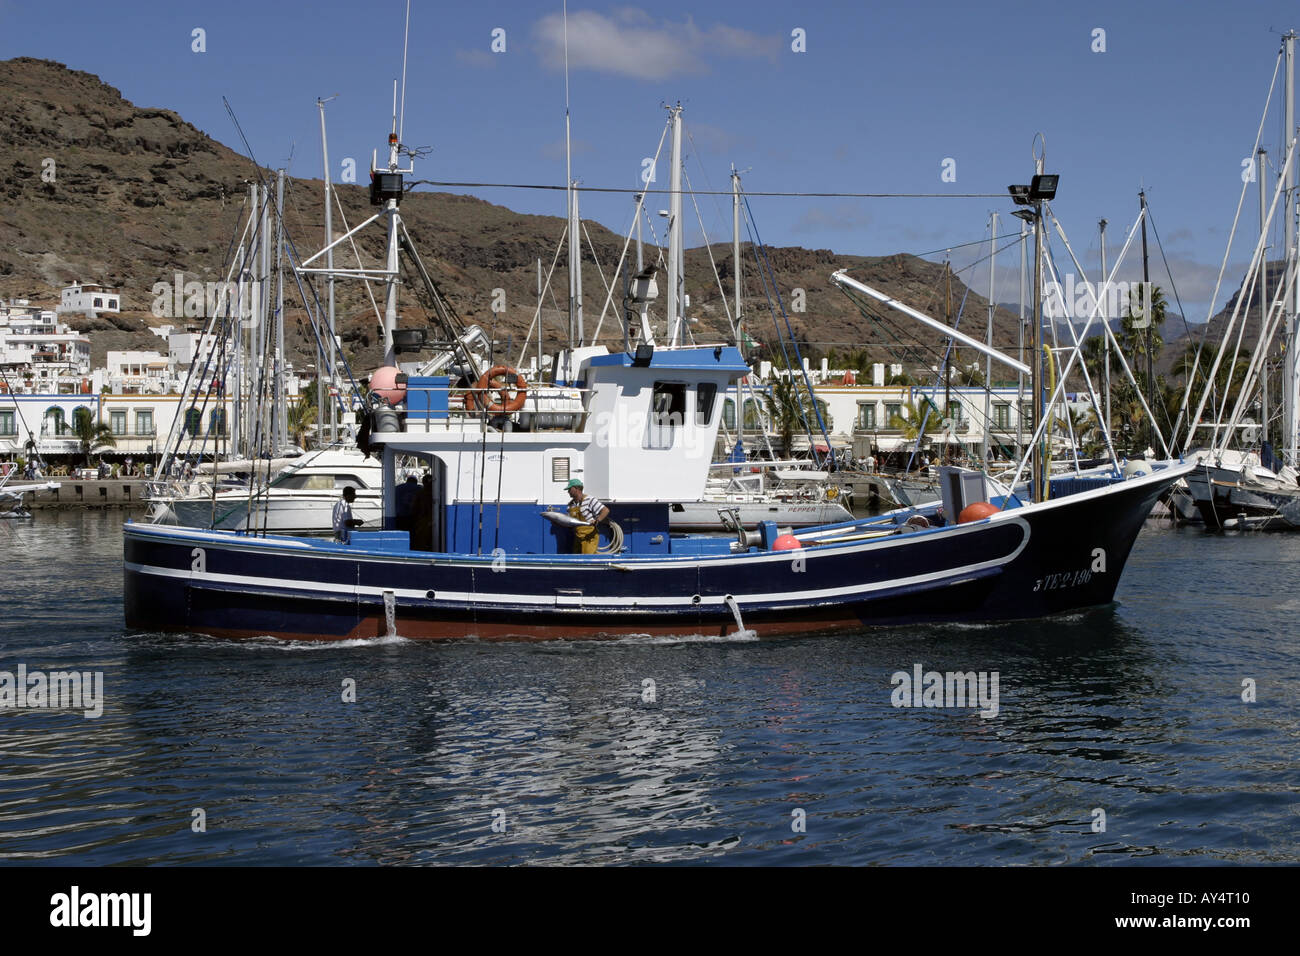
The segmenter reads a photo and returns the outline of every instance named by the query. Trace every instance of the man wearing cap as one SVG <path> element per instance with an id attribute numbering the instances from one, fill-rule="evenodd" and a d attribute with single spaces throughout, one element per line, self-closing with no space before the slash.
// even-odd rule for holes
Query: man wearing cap
<path id="1" fill-rule="evenodd" d="M 571 499 L 567 514 L 576 519 L 583 520 L 587 524 L 575 526 L 575 554 L 596 554 L 598 547 L 598 534 L 596 526 L 607 519 L 610 513 L 608 508 L 596 498 L 585 495 L 582 480 L 573 477 L 568 483 L 566 487 Z"/>

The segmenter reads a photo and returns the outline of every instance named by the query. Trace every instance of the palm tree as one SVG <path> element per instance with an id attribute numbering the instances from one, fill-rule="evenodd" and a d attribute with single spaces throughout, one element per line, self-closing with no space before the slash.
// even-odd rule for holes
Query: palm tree
<path id="1" fill-rule="evenodd" d="M 109 425 L 95 421 L 89 409 L 81 407 L 74 410 L 72 431 L 74 436 L 79 442 L 84 465 L 89 468 L 91 455 L 95 450 L 116 446 L 115 438 Z"/>
<path id="2" fill-rule="evenodd" d="M 942 419 L 937 408 L 929 399 L 923 397 L 914 401 L 900 405 L 900 412 L 893 415 L 888 423 L 889 428 L 899 430 L 907 441 L 915 441 L 922 432 L 929 434 L 938 430 Z"/>
<path id="3" fill-rule="evenodd" d="M 816 420 L 807 391 L 798 386 L 792 376 L 782 376 L 775 380 L 769 393 L 766 397 L 767 411 L 772 426 L 780 437 L 784 454 L 790 455 L 794 431 Z"/>
<path id="4" fill-rule="evenodd" d="M 317 421 L 316 390 L 314 384 L 302 391 L 297 402 L 290 405 L 287 417 L 289 434 L 297 445 L 305 449 L 307 445 L 307 433 L 315 427 Z"/>

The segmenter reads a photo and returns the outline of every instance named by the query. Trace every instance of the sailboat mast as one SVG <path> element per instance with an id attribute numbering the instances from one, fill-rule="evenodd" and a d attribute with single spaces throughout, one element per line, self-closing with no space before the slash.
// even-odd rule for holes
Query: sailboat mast
<path id="1" fill-rule="evenodd" d="M 740 176 L 732 163 L 731 174 L 733 189 L 733 277 L 735 301 L 734 322 L 737 339 L 737 345 L 743 356 L 744 352 L 742 325 L 742 267 L 740 253 Z"/>
<path id="2" fill-rule="evenodd" d="M 1286 463 L 1294 466 L 1297 462 L 1296 448 L 1297 430 L 1300 419 L 1297 408 L 1297 386 L 1300 382 L 1300 357 L 1296 355 L 1297 304 L 1296 295 L 1289 295 L 1285 304 L 1285 321 L 1286 335 L 1284 356 L 1283 395 L 1283 455 Z M 1284 110 L 1284 135 L 1288 141 L 1296 135 L 1294 98 L 1295 86 L 1295 31 L 1290 31 L 1283 37 L 1285 60 Z M 1291 263 L 1296 255 L 1296 163 L 1287 163 L 1285 174 L 1285 246 L 1284 261 Z"/>
<path id="3" fill-rule="evenodd" d="M 1153 312 L 1154 298 L 1150 284 L 1147 236 L 1147 205 L 1144 190 L 1140 190 L 1139 195 L 1142 222 L 1141 227 L 1142 256 L 1143 260 L 1143 304 L 1145 312 L 1144 319 L 1146 326 L 1145 344 L 1146 358 L 1146 388 L 1148 408 L 1154 408 L 1154 377 L 1152 345 L 1154 318 Z M 1151 422 L 1149 427 L 1154 428 L 1156 423 Z"/>
<path id="4" fill-rule="evenodd" d="M 1103 427 L 1108 435 L 1111 429 L 1110 335 L 1103 332 L 1103 412 L 1105 419 Z M 1098 223 L 1099 229 L 1101 264 L 1101 281 L 1104 288 L 1109 273 L 1107 261 L 1105 237 L 1108 220 L 1101 218 Z M 1102 296 L 1102 300 L 1098 303 L 1100 308 L 1100 316 L 1103 326 L 1108 328 L 1109 320 L 1107 308 L 1107 296 Z"/>
<path id="5" fill-rule="evenodd" d="M 325 394 L 329 395 L 329 422 L 328 441 L 332 443 L 337 438 L 337 403 L 334 398 L 336 385 L 335 368 L 335 346 L 336 338 L 335 315 L 335 285 L 333 249 L 332 210 L 333 199 L 324 110 L 326 100 L 318 99 L 321 125 L 325 213 L 325 238 L 327 278 L 327 307 L 328 341 L 319 353 L 318 372 L 318 427 L 323 433 Z M 325 376 L 327 368 L 329 373 L 328 394 L 325 390 Z"/>
<path id="6" fill-rule="evenodd" d="M 274 453 L 288 445 L 288 417 L 285 366 L 284 321 L 284 231 L 283 208 L 285 172 L 282 167 L 277 172 L 276 227 L 276 308 L 275 331 L 276 336 L 274 365 L 275 371 L 275 414 L 276 434 L 272 445 Z"/>
<path id="7" fill-rule="evenodd" d="M 1264 328 L 1268 302 L 1267 287 L 1267 244 L 1260 258 L 1256 297 L 1261 332 L 1258 341 L 1260 349 L 1265 346 Z M 1266 150 L 1259 148 L 1257 152 L 1257 180 L 1259 191 L 1260 233 L 1263 238 L 1266 228 L 1266 186 L 1265 181 L 1266 159 Z M 1269 416 L 1268 412 L 1269 372 L 1266 356 L 1261 365 L 1261 420 L 1263 427 L 1263 441 L 1269 441 Z"/>
<path id="8" fill-rule="evenodd" d="M 683 338 L 683 257 L 681 171 L 681 105 L 671 107 L 672 143 L 670 185 L 668 284 L 668 327 L 667 342 L 670 347 L 681 346 Z"/>
<path id="9" fill-rule="evenodd" d="M 993 345 L 993 325 L 995 305 L 995 265 L 998 214 L 994 211 L 991 215 L 991 238 L 989 270 L 989 286 L 987 332 L 987 344 L 991 349 Z M 990 460 L 990 441 L 991 431 L 990 426 L 992 381 L 991 370 L 991 357 L 986 355 L 986 366 L 983 417 L 983 443 L 982 456 L 986 469 Z"/>

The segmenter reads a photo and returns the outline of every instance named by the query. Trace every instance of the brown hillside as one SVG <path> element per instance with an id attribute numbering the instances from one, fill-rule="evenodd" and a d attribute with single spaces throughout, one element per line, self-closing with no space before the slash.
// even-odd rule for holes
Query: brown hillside
<path id="1" fill-rule="evenodd" d="M 136 107 L 96 77 L 49 61 L 21 58 L 0 62 L 0 166 L 4 167 L 4 211 L 0 219 L 0 295 L 54 304 L 60 288 L 76 278 L 119 286 L 130 311 L 118 317 L 79 324 L 91 337 L 96 364 L 110 348 L 158 348 L 164 344 L 147 329 L 173 320 L 151 315 L 152 286 L 181 272 L 188 280 L 211 281 L 223 278 L 225 257 L 240 219 L 249 180 L 274 177 L 167 110 Z M 478 323 L 516 351 L 535 310 L 536 259 L 549 264 L 565 224 L 561 217 L 522 215 L 474 197 L 416 191 L 402 205 L 407 225 L 432 274 L 463 319 Z M 806 313 L 791 316 L 800 341 L 820 347 L 870 346 L 876 360 L 900 356 L 895 340 L 937 342 L 938 337 L 880 307 L 890 326 L 866 320 L 828 278 L 839 267 L 926 312 L 944 317 L 943 266 L 908 255 L 865 258 L 788 246 L 768 250 L 787 309 L 793 287 L 806 289 Z M 360 369 L 372 368 L 380 358 L 376 320 L 359 283 L 338 284 L 340 332 Z M 687 275 L 697 338 L 714 342 L 729 337 L 717 282 L 711 279 L 706 248 L 687 252 Z M 284 214 L 290 235 L 304 257 L 317 250 L 324 227 L 320 180 L 290 179 Z M 295 289 L 287 316 L 286 341 L 300 370 L 314 361 L 314 341 Z M 746 247 L 748 325 L 754 338 L 771 343 L 775 337 L 751 255 Z M 601 263 L 610 272 L 622 248 L 622 238 L 594 222 L 586 223 Z M 364 186 L 341 186 L 338 191 L 351 225 L 371 213 Z M 606 295 L 595 269 L 584 268 L 588 330 L 593 329 Z M 987 306 L 983 298 L 971 293 L 961 328 L 982 337 Z M 995 344 L 1015 349 L 1016 317 L 1001 309 L 995 322 Z M 549 303 L 542 317 L 550 346 L 567 319 Z M 731 247 L 715 246 L 714 256 L 730 296 Z M 380 259 L 382 236 L 374 231 L 362 248 L 370 263 Z M 505 289 L 507 312 L 497 317 L 490 309 L 493 288 Z M 622 341 L 616 323 L 607 319 L 603 330 L 608 342 Z M 951 284 L 954 311 L 966 289 L 956 278 Z M 421 310 L 410 306 L 402 324 L 423 322 Z M 54 182 L 42 181 L 46 158 L 54 161 Z M 562 307 L 563 274 L 551 285 Z"/>

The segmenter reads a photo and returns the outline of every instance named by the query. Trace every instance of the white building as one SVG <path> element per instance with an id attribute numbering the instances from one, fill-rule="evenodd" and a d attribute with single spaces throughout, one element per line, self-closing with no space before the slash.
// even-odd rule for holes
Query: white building
<path id="1" fill-rule="evenodd" d="M 113 394 L 137 395 L 142 394 L 163 394 L 176 391 L 173 374 L 167 357 L 156 351 L 131 350 L 111 351 L 106 352 L 106 365 L 104 383 Z"/>
<path id="2" fill-rule="evenodd" d="M 101 285 L 77 282 L 61 291 L 61 302 L 57 310 L 59 313 L 76 312 L 92 315 L 99 312 L 120 312 L 121 297 L 118 291 Z"/>
<path id="3" fill-rule="evenodd" d="M 0 392 L 66 394 L 84 393 L 90 391 L 90 340 L 58 321 L 55 312 L 30 305 L 26 299 L 16 299 L 0 307 Z"/>

